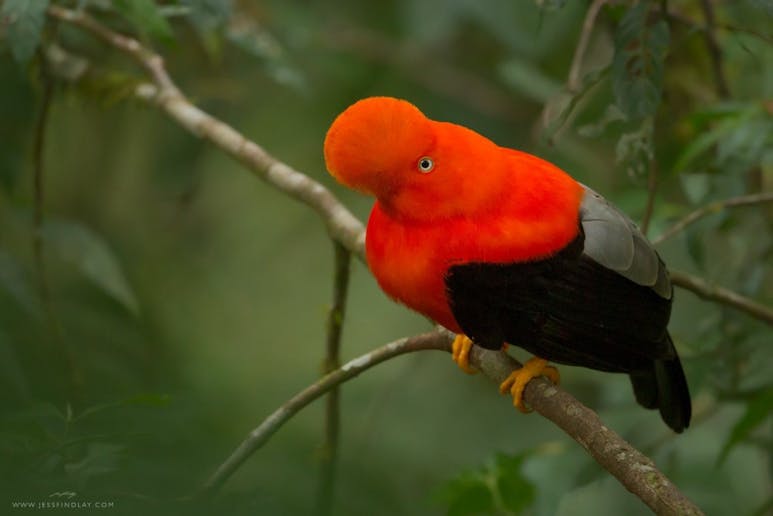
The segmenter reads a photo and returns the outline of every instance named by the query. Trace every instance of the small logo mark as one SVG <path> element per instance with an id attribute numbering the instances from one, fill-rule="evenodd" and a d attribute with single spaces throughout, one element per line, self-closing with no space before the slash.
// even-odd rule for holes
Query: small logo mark
<path id="1" fill-rule="evenodd" d="M 76 496 L 77 494 L 78 493 L 68 491 L 65 491 L 61 492 L 55 492 L 50 494 L 49 497 L 67 498 L 70 499 Z"/>

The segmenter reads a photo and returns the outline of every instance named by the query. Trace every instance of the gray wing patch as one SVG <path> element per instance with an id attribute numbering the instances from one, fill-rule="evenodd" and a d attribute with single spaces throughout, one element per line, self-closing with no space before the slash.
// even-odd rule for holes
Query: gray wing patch
<path id="1" fill-rule="evenodd" d="M 637 284 L 650 287 L 663 298 L 670 299 L 672 295 L 672 288 L 666 268 L 653 247 L 639 230 L 635 223 L 613 206 L 599 194 L 584 185 L 585 193 L 580 207 L 581 213 L 581 222 L 585 235 L 584 253 L 601 265 L 613 270 Z"/>

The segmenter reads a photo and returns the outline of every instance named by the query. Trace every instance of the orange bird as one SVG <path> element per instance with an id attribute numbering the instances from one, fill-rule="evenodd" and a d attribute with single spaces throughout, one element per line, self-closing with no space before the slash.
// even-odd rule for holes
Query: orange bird
<path id="1" fill-rule="evenodd" d="M 367 261 L 381 288 L 392 298 L 425 315 L 457 334 L 453 348 L 453 360 L 469 372 L 468 354 L 472 343 L 491 349 L 500 349 L 508 342 L 536 355 L 501 384 L 501 392 L 511 391 L 516 407 L 527 412 L 522 400 L 523 388 L 534 376 L 545 375 L 557 383 L 559 374 L 547 361 L 629 374 L 637 401 L 646 408 L 658 409 L 665 423 L 678 433 L 690 425 L 691 403 L 683 368 L 667 330 L 673 291 L 665 265 L 635 224 L 597 193 L 579 183 L 557 167 L 533 155 L 502 147 L 466 127 L 429 119 L 410 102 L 387 97 L 371 97 L 353 104 L 335 119 L 325 138 L 324 153 L 328 171 L 343 185 L 377 197 L 365 232 Z"/>

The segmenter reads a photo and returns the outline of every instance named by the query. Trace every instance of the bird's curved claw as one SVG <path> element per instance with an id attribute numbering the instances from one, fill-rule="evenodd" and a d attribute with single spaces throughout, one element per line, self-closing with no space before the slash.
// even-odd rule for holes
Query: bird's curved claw
<path id="1" fill-rule="evenodd" d="M 534 410 L 524 405 L 523 400 L 523 391 L 530 380 L 539 376 L 547 376 L 554 384 L 558 384 L 560 380 L 560 376 L 557 368 L 547 365 L 547 360 L 535 357 L 526 362 L 523 367 L 512 372 L 500 385 L 500 393 L 504 394 L 508 392 L 513 396 L 513 405 L 525 414 Z"/>
<path id="2" fill-rule="evenodd" d="M 463 334 L 457 334 L 452 345 L 452 358 L 463 371 L 469 374 L 474 374 L 477 372 L 469 363 L 469 353 L 472 346 L 473 342 L 470 338 Z"/>

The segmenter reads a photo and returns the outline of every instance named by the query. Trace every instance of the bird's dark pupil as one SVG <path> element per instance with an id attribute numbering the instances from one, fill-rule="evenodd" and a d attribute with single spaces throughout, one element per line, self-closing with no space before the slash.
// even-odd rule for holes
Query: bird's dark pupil
<path id="1" fill-rule="evenodd" d="M 421 167 L 425 169 L 429 167 L 430 165 L 429 160 L 425 160 L 427 159 L 421 161 Z"/>

